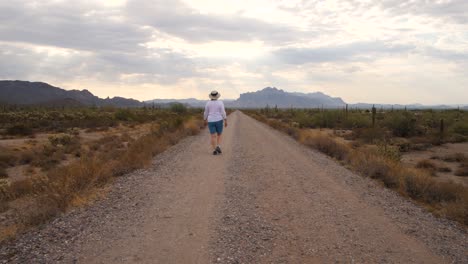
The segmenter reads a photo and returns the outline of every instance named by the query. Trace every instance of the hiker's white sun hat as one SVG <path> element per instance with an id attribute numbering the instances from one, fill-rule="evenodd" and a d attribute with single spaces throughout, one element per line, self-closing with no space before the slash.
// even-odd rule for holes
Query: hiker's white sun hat
<path id="1" fill-rule="evenodd" d="M 215 90 L 214 90 L 209 94 L 209 98 L 215 100 L 219 98 L 220 97 L 220 93 L 219 93 Z"/>

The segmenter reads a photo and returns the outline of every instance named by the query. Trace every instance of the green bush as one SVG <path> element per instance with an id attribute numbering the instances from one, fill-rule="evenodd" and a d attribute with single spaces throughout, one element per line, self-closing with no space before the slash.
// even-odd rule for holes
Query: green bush
<path id="1" fill-rule="evenodd" d="M 180 103 L 173 103 L 172 105 L 171 103 L 170 110 L 175 113 L 182 114 L 187 112 L 187 107 L 184 105 Z"/>
<path id="2" fill-rule="evenodd" d="M 370 115 L 358 113 L 350 113 L 346 119 L 344 121 L 344 125 L 343 127 L 347 129 L 360 128 L 367 128 L 371 127 L 371 123 L 372 124 Z"/>
<path id="3" fill-rule="evenodd" d="M 22 124 L 18 124 L 8 128 L 7 127 L 6 134 L 10 135 L 25 136 L 29 136 L 34 134 L 32 128 L 28 126 Z"/>
<path id="4" fill-rule="evenodd" d="M 119 120 L 120 121 L 130 121 L 134 120 L 134 116 L 133 112 L 129 109 L 120 109 L 115 112 L 115 119 Z"/>
<path id="5" fill-rule="evenodd" d="M 411 136 L 416 135 L 416 120 L 412 117 L 410 113 L 406 112 L 400 113 L 399 111 L 398 113 L 390 115 L 388 119 L 384 122 L 386 122 L 386 126 L 391 130 L 394 136 L 401 137 L 407 137 Z"/>
<path id="6" fill-rule="evenodd" d="M 371 128 L 359 128 L 353 129 L 351 136 L 352 139 L 359 139 L 365 142 L 366 143 L 375 143 L 376 141 L 380 141 L 384 140 L 386 133 L 387 132 L 383 129 L 378 127 L 374 128 L 370 127 Z"/>
<path id="7" fill-rule="evenodd" d="M 468 136 L 468 121 L 464 122 L 466 123 L 459 122 L 457 123 L 453 126 L 453 131 L 458 134 L 465 136 Z"/>
<path id="8" fill-rule="evenodd" d="M 71 144 L 73 142 L 73 138 L 69 135 L 65 134 L 60 134 L 62 135 L 57 135 L 49 136 L 48 141 L 54 146 L 63 145 L 63 146 Z"/>

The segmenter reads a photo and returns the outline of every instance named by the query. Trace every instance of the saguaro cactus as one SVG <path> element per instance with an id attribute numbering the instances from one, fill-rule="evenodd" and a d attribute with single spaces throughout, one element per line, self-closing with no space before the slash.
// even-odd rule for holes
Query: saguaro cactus
<path id="1" fill-rule="evenodd" d="M 445 130 L 444 119 L 440 119 L 440 134 L 442 138 L 442 134 L 443 135 Z"/>
<path id="2" fill-rule="evenodd" d="M 373 105 L 372 110 L 372 127 L 375 127 L 376 110 L 375 105 Z"/>

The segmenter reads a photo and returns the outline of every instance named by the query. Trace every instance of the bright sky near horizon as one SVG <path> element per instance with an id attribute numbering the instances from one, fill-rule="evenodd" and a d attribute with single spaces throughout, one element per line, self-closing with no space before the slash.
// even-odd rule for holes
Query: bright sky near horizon
<path id="1" fill-rule="evenodd" d="M 287 91 L 308 92 L 321 91 L 329 95 L 342 97 L 346 102 L 449 104 L 468 104 L 468 0 L 462 0 L 247 0 L 228 1 L 214 0 L 109 0 L 105 1 L 17 0 L 0 0 L 0 79 L 14 79 L 45 82 L 67 89 L 87 89 L 100 97 L 121 96 L 145 100 L 156 98 L 195 98 L 206 99 L 209 91 L 217 88 L 225 98 L 237 98 L 240 93 L 259 90 L 267 86 L 274 86 Z"/>

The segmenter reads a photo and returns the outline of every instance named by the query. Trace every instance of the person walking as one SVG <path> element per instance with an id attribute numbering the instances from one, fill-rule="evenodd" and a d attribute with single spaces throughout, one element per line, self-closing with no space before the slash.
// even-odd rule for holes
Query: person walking
<path id="1" fill-rule="evenodd" d="M 216 91 L 212 91 L 209 95 L 210 101 L 207 102 L 205 107 L 204 116 L 205 124 L 208 123 L 208 127 L 210 132 L 210 136 L 211 144 L 213 152 L 213 155 L 217 155 L 222 153 L 220 146 L 222 139 L 223 126 L 227 128 L 227 118 L 224 105 L 222 101 L 218 100 L 221 94 Z"/>

